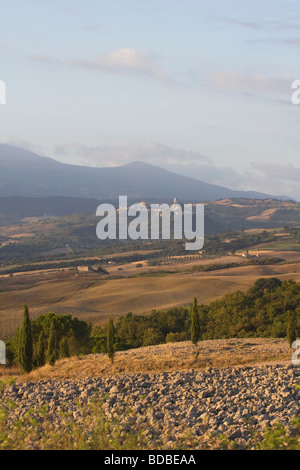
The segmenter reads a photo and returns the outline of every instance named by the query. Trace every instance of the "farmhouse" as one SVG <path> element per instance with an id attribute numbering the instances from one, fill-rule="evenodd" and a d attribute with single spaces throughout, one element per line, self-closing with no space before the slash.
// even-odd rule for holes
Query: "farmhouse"
<path id="1" fill-rule="evenodd" d="M 94 270 L 89 266 L 78 266 L 77 269 L 80 272 L 93 272 Z"/>

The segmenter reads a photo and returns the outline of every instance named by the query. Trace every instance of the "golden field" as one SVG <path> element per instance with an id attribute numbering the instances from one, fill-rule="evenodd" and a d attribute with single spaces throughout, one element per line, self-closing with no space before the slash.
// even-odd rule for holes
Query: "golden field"
<path id="1" fill-rule="evenodd" d="M 23 313 L 23 302 L 28 305 L 31 318 L 50 312 L 72 315 L 84 320 L 99 324 L 107 320 L 110 315 L 117 317 L 130 311 L 136 314 L 150 312 L 154 309 L 164 309 L 191 303 L 194 296 L 198 296 L 198 303 L 208 303 L 228 293 L 238 290 L 246 291 L 259 277 L 277 277 L 282 280 L 290 278 L 300 282 L 300 252 L 268 252 L 266 256 L 276 256 L 286 260 L 286 264 L 269 266 L 243 266 L 207 272 L 193 272 L 188 270 L 194 265 L 217 263 L 243 262 L 243 258 L 239 256 L 229 256 L 206 260 L 189 260 L 185 263 L 171 263 L 164 266 L 150 267 L 142 262 L 143 267 L 137 268 L 135 263 L 106 267 L 109 274 L 85 273 L 76 274 L 73 269 L 62 272 L 40 272 L 0 278 L 0 337 L 5 338 L 11 335 L 20 324 Z"/>
<path id="2" fill-rule="evenodd" d="M 20 375 L 17 367 L 11 370 L 0 366 L 0 376 L 2 372 L 2 379 L 12 374 L 20 380 L 25 381 L 32 381 L 44 379 L 61 380 L 140 373 L 148 373 L 152 374 L 165 372 L 198 370 L 210 367 L 218 368 L 272 364 L 292 364 L 291 359 L 292 352 L 286 340 L 275 338 L 235 338 L 231 339 L 206 340 L 198 342 L 199 357 L 195 359 L 195 347 L 191 342 L 187 341 L 150 346 L 124 351 L 117 351 L 112 364 L 106 354 L 91 354 L 83 356 L 67 358 L 59 360 L 52 366 L 48 364 L 25 375 Z"/>

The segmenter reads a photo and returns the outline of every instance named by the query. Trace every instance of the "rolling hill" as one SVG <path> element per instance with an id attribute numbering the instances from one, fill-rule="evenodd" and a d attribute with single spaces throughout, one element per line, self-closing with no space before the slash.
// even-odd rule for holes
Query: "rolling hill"
<path id="1" fill-rule="evenodd" d="M 171 172 L 156 166 L 141 162 L 134 162 L 123 166 L 99 168 L 65 164 L 50 158 L 37 155 L 29 151 L 6 144 L 0 144 L 0 197 L 22 196 L 20 197 L 64 197 L 97 199 L 99 201 L 116 201 L 120 195 L 127 195 L 129 201 L 136 202 L 143 200 L 150 202 L 171 202 L 174 197 L 183 202 L 213 201 L 224 198 L 248 198 L 263 199 L 273 197 L 266 194 L 253 191 L 236 191 L 223 187 L 203 182 Z"/>

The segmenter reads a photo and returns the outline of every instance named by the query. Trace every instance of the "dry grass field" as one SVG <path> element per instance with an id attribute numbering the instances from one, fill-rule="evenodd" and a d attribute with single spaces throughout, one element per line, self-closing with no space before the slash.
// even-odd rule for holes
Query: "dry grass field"
<path id="1" fill-rule="evenodd" d="M 25 375 L 19 377 L 16 368 L 11 372 L 21 380 L 28 381 L 44 379 L 69 379 L 139 373 L 156 373 L 197 369 L 212 367 L 220 368 L 236 366 L 244 366 L 257 364 L 291 362 L 291 350 L 287 342 L 283 339 L 255 338 L 248 339 L 206 340 L 198 343 L 199 351 L 198 360 L 194 356 L 194 347 L 191 342 L 183 342 L 163 344 L 116 352 L 114 362 L 111 364 L 106 354 L 92 354 L 80 357 L 75 357 L 59 360 L 52 367 L 48 364 Z M 10 371 L 4 367 L 0 367 L 0 374 L 3 378 L 9 375 Z"/>
<path id="2" fill-rule="evenodd" d="M 213 260 L 191 261 L 184 264 L 176 263 L 165 266 L 149 267 L 144 262 L 142 268 L 137 268 L 135 263 L 123 265 L 121 272 L 115 264 L 107 268 L 109 275 L 100 275 L 92 273 L 76 275 L 72 270 L 63 272 L 26 274 L 20 276 L 0 278 L 0 338 L 6 338 L 12 334 L 20 324 L 23 312 L 22 303 L 28 304 L 31 318 L 50 312 L 65 314 L 70 314 L 84 320 L 99 324 L 106 320 L 111 315 L 117 317 L 130 311 L 134 313 L 148 313 L 155 309 L 164 309 L 191 303 L 194 296 L 198 297 L 198 303 L 207 303 L 228 293 L 238 290 L 246 291 L 259 277 L 277 277 L 283 280 L 291 278 L 300 282 L 300 253 L 284 252 L 268 252 L 268 256 L 275 256 L 286 259 L 286 264 L 270 266 L 242 266 L 208 272 L 192 272 L 187 270 L 193 265 L 244 261 L 241 257 L 228 256 Z M 153 275 L 131 277 L 145 272 Z M 160 273 L 164 270 L 173 273 Z"/>

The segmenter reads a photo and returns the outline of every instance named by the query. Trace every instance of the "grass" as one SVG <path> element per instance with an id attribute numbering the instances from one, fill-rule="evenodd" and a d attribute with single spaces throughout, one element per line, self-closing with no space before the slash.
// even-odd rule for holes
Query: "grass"
<path id="1" fill-rule="evenodd" d="M 289 432 L 286 428 L 279 424 L 278 424 L 272 428 L 268 427 L 266 431 L 263 435 L 256 436 L 255 447 L 259 450 L 300 450 L 300 416 L 295 416 L 291 421 L 293 432 Z"/>
<path id="2" fill-rule="evenodd" d="M 30 410 L 21 418 L 8 425 L 6 412 L 3 408 L 0 413 L 0 450 L 111 450 L 115 451 L 122 450 L 225 450 L 245 449 L 250 450 L 300 450 L 300 417 L 295 417 L 291 422 L 292 432 L 279 424 L 271 428 L 267 428 L 264 433 L 254 433 L 252 439 L 247 443 L 241 445 L 223 435 L 211 435 L 203 429 L 204 436 L 195 436 L 187 426 L 181 433 L 179 439 L 166 442 L 162 434 L 162 424 L 158 421 L 152 420 L 149 436 L 149 423 L 145 420 L 137 425 L 137 416 L 128 409 L 125 416 L 116 415 L 108 420 L 103 413 L 101 403 L 94 402 L 88 405 L 82 405 L 77 409 L 81 416 L 80 422 L 75 420 L 71 413 L 62 411 L 57 414 L 59 425 L 53 424 L 53 414 L 48 406 L 37 410 Z M 9 407 L 15 407 L 12 402 Z"/>
<path id="3" fill-rule="evenodd" d="M 0 414 L 0 450 L 114 450 L 139 450 L 147 448 L 149 444 L 142 429 L 137 432 L 127 430 L 120 422 L 120 418 L 116 418 L 107 420 L 102 412 L 101 403 L 95 403 L 88 406 L 81 406 L 78 410 L 82 416 L 81 424 L 75 421 L 71 413 L 65 412 L 59 412 L 60 425 L 57 427 L 53 424 L 52 413 L 47 407 L 37 410 L 29 410 L 23 418 L 17 420 L 10 426 L 7 425 L 7 414 L 3 409 Z M 158 437 L 154 441 L 155 448 L 161 448 L 161 444 Z M 129 429 L 134 423 L 134 417 L 127 420 Z"/>
<path id="4" fill-rule="evenodd" d="M 202 369 L 209 366 L 218 368 L 277 361 L 286 361 L 291 360 L 291 351 L 287 341 L 283 339 L 261 338 L 239 338 L 241 339 L 207 340 L 198 343 L 199 355 L 195 360 L 194 345 L 188 341 L 150 346 L 124 351 L 117 351 L 112 364 L 106 354 L 92 354 L 84 356 L 67 358 L 57 361 L 52 367 L 48 364 L 23 376 L 19 376 L 19 370 L 15 368 L 10 372 L 7 366 L 0 366 L 0 380 L 16 377 L 23 381 L 38 380 L 46 378 L 57 379 L 66 379 L 141 373 L 152 373 L 169 372 L 181 370 Z"/>

